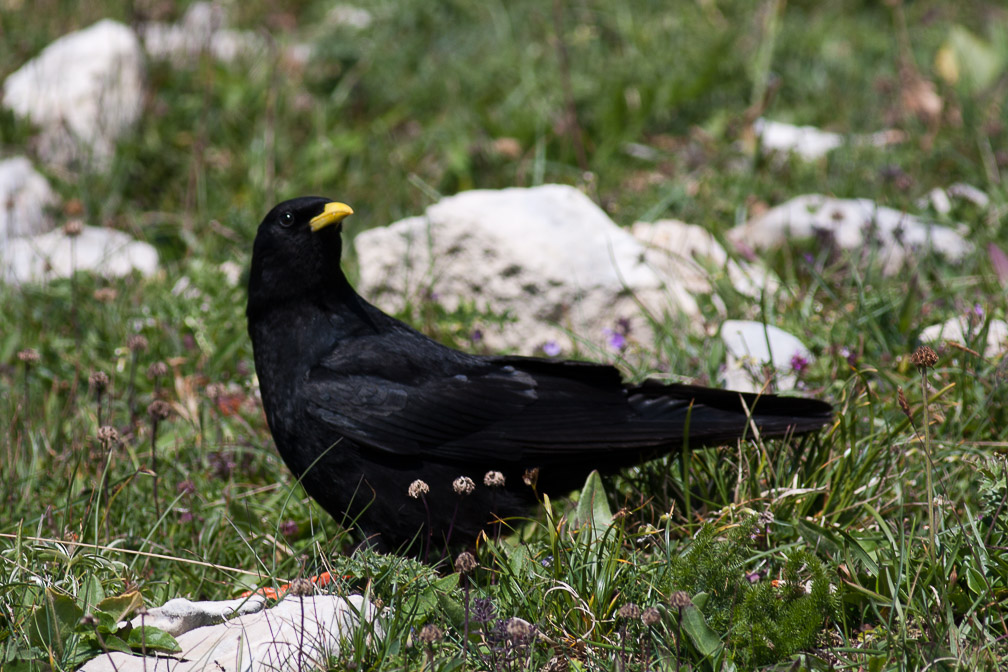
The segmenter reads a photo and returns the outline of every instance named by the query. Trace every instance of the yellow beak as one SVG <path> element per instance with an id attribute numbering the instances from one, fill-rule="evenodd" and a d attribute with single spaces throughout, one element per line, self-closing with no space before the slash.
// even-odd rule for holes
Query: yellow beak
<path id="1" fill-rule="evenodd" d="M 337 224 L 350 215 L 353 214 L 353 210 L 348 205 L 338 202 L 329 202 L 324 207 L 323 212 L 310 220 L 309 224 L 312 231 L 316 232 L 332 224 Z"/>

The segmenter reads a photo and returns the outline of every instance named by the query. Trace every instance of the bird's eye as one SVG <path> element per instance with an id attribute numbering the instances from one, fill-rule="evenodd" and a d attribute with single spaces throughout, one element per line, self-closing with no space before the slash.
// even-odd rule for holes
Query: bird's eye
<path id="1" fill-rule="evenodd" d="M 286 211 L 281 214 L 280 218 L 280 222 L 283 227 L 289 227 L 294 224 L 295 219 L 293 213 L 290 211 Z"/>

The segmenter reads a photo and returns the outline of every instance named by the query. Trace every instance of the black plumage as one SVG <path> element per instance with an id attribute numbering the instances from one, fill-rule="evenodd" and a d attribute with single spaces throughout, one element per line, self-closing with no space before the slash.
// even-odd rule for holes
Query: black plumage
<path id="1" fill-rule="evenodd" d="M 539 468 L 537 491 L 560 495 L 581 485 L 592 468 L 607 472 L 680 449 L 688 425 L 690 445 L 732 443 L 756 425 L 765 437 L 812 431 L 831 421 L 831 405 L 817 400 L 739 393 L 725 390 L 648 381 L 640 385 L 625 385 L 616 369 L 608 365 L 511 356 L 481 356 L 458 351 L 439 344 L 369 304 L 352 289 L 341 268 L 341 220 L 352 212 L 349 207 L 323 198 L 305 197 L 280 203 L 262 221 L 255 240 L 250 274 L 247 319 L 266 417 L 281 457 L 311 495 L 339 522 L 353 526 L 381 550 L 419 552 L 424 544 L 410 542 L 427 537 L 442 546 L 450 528 L 452 545 L 470 543 L 495 515 L 505 518 L 525 512 L 536 496 L 521 480 L 526 469 Z M 464 474 L 478 484 L 472 495 L 454 493 L 451 483 Z M 423 502 L 411 499 L 406 491 L 416 478 L 430 486 Z M 482 484 L 489 470 L 502 471 L 507 484 L 494 490 Z"/>

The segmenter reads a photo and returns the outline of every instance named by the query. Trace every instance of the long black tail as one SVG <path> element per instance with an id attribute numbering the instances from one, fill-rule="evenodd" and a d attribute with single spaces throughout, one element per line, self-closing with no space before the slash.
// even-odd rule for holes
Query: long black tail
<path id="1" fill-rule="evenodd" d="M 819 400 L 775 395 L 764 395 L 682 384 L 666 385 L 650 381 L 628 390 L 630 402 L 642 422 L 670 427 L 681 427 L 682 435 L 667 437 L 671 439 L 685 439 L 695 445 L 708 445 L 733 441 L 743 436 L 752 436 L 752 424 L 758 428 L 760 435 L 766 437 L 805 433 L 821 429 L 833 420 L 834 414 L 831 404 Z"/>

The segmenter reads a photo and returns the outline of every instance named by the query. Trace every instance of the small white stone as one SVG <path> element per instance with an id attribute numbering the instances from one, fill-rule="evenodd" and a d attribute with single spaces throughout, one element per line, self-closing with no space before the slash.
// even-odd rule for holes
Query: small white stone
<path id="1" fill-rule="evenodd" d="M 775 372 L 773 391 L 793 389 L 798 380 L 793 371 L 793 360 L 797 356 L 810 363 L 813 358 L 807 347 L 795 336 L 777 327 L 754 321 L 738 320 L 726 320 L 721 327 L 721 338 L 726 347 L 726 369 L 722 381 L 729 389 L 754 392 L 766 391 L 763 367 L 768 364 Z"/>
<path id="2" fill-rule="evenodd" d="M 782 152 L 793 152 L 807 160 L 816 160 L 844 143 L 844 136 L 836 133 L 827 132 L 811 126 L 797 126 L 790 124 L 761 118 L 754 121 L 753 128 L 760 140 L 764 150 Z"/>

